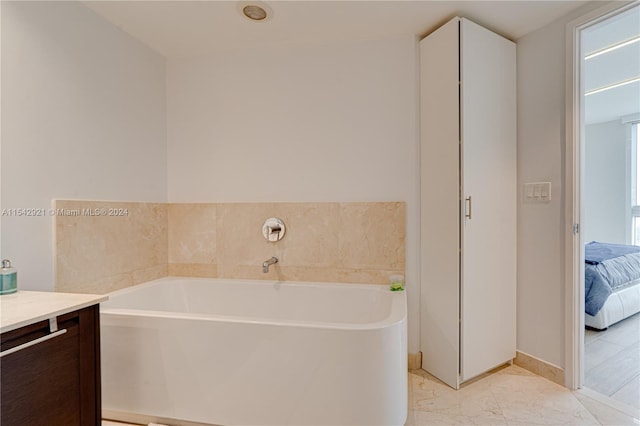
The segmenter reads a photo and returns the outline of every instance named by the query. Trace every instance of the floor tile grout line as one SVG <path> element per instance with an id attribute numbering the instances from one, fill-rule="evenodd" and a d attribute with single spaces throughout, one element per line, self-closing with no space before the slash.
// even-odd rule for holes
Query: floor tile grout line
<path id="1" fill-rule="evenodd" d="M 615 345 L 620 346 L 624 349 L 628 349 L 637 344 L 638 342 L 638 340 L 636 340 L 631 343 L 625 345 L 621 345 L 621 344 L 607 339 L 603 337 L 603 338 L 598 341 L 600 341 Z"/>
<path id="2" fill-rule="evenodd" d="M 579 393 L 584 397 L 596 402 L 607 407 L 609 409 L 615 411 L 619 414 L 628 417 L 634 421 L 634 424 L 640 424 L 640 413 L 638 410 L 612 398 L 604 395 L 587 387 L 582 388 L 571 392 L 573 394 Z M 580 399 L 576 397 L 581 404 L 584 405 Z M 638 412 L 638 414 L 631 414 L 634 412 Z"/>
<path id="3" fill-rule="evenodd" d="M 614 350 L 612 354 L 607 356 L 597 364 L 585 370 L 585 386 L 607 397 L 617 400 L 616 394 L 635 380 L 640 372 L 640 368 L 632 368 L 628 371 L 628 375 L 624 374 L 616 380 L 601 376 L 600 371 L 606 370 L 612 359 L 628 360 L 628 356 L 633 356 L 635 348 L 640 342 L 640 335 L 638 331 L 640 324 L 640 314 L 636 314 L 611 326 L 608 330 L 603 331 L 593 337 L 595 332 L 585 329 L 585 339 L 589 339 L 588 344 L 585 340 L 585 358 L 588 359 L 592 356 L 594 351 L 601 350 L 600 354 L 608 352 L 607 349 Z M 632 404 L 631 407 L 640 408 Z M 624 403 L 621 398 L 620 402 Z"/>
<path id="4" fill-rule="evenodd" d="M 636 378 L 640 374 L 640 370 L 634 374 L 631 374 L 625 378 L 624 377 L 620 380 L 615 382 L 613 385 L 614 390 L 609 390 L 605 391 L 602 386 L 604 386 L 601 381 L 596 383 L 587 383 L 587 379 L 585 377 L 585 386 L 606 396 L 611 397 L 625 386 Z M 591 369 L 592 376 L 596 373 Z M 612 358 L 620 354 L 617 352 Z M 610 383 L 609 381 L 604 383 Z"/>
<path id="5" fill-rule="evenodd" d="M 581 400 L 574 395 L 574 392 L 572 392 L 572 395 L 578 402 L 583 408 L 585 410 L 592 416 L 599 425 L 603 426 L 607 426 L 598 419 L 582 402 Z"/>
<path id="6" fill-rule="evenodd" d="M 500 401 L 499 399 L 494 392 L 493 388 L 490 384 L 489 388 L 489 392 L 490 392 L 498 407 L 500 411 L 500 413 L 506 425 L 509 426 L 509 422 L 506 417 L 504 413 L 504 409 L 502 405 L 501 406 Z"/>
<path id="7" fill-rule="evenodd" d="M 632 382 L 638 380 L 640 377 L 640 372 L 634 376 L 626 382 L 617 390 L 610 395 L 610 397 L 614 398 L 614 395 L 625 387 Z"/>
<path id="8" fill-rule="evenodd" d="M 640 373 L 637 374 L 624 383 L 616 390 L 610 395 L 609 396 L 613 398 L 615 394 L 621 390 L 627 385 L 637 379 L 640 375 Z"/>
<path id="9" fill-rule="evenodd" d="M 602 424 L 591 411 L 586 408 L 572 392 L 569 393 L 574 402 L 578 402 L 581 407 L 596 423 L 602 426 Z M 562 389 L 566 390 L 566 388 L 541 376 L 533 376 L 534 379 L 538 381 L 552 384 Z M 517 424 L 522 424 L 522 421 L 517 419 L 511 419 Z M 508 425 L 510 420 L 505 417 Z M 495 399 L 499 401 L 497 397 Z M 562 411 L 558 411 L 559 414 Z M 542 423 L 545 424 L 547 423 Z"/>
<path id="10" fill-rule="evenodd" d="M 617 355 L 621 352 L 625 350 L 626 348 L 622 346 L 615 343 L 608 342 L 604 342 L 608 344 L 606 345 L 611 345 L 616 346 L 618 347 L 616 352 L 608 356 L 603 360 L 597 364 L 593 366 L 592 366 L 588 369 L 585 368 L 585 376 L 588 376 L 589 373 L 606 363 L 610 361 L 610 359 Z M 588 351 L 586 351 L 586 344 L 585 347 L 585 352 L 586 356 L 584 357 L 588 357 L 589 355 Z M 599 342 L 600 345 L 603 342 Z"/>

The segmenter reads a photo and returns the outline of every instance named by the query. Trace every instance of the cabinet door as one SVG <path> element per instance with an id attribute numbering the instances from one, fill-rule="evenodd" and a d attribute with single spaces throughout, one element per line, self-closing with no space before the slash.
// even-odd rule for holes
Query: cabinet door
<path id="1" fill-rule="evenodd" d="M 460 247 L 459 243 L 460 219 L 459 201 L 460 193 L 459 168 L 459 61 L 458 53 L 459 19 L 455 18 L 420 42 L 421 112 L 421 329 L 421 344 L 423 368 L 454 388 L 458 388 L 459 340 L 459 280 L 460 270 L 459 257 Z"/>
<path id="2" fill-rule="evenodd" d="M 516 126 L 515 44 L 466 19 L 461 19 L 461 100 L 462 178 L 463 200 L 462 204 L 461 303 L 461 380 L 466 381 L 515 357 L 516 219 Z"/>
<path id="3" fill-rule="evenodd" d="M 58 317 L 58 329 L 67 332 L 2 357 L 0 361 L 0 425 L 5 426 L 80 426 L 100 424 L 100 413 L 99 336 L 97 327 L 99 323 L 97 306 Z M 0 340 L 2 352 L 49 335 L 49 321 L 45 321 L 3 334 Z"/>
<path id="4" fill-rule="evenodd" d="M 67 332 L 56 337 L 6 356 L 2 358 L 2 425 L 28 425 L 32 426 L 67 425 L 80 425 L 79 373 L 78 322 L 68 321 L 59 325 Z M 45 321 L 43 333 L 36 331 L 25 336 L 30 341 L 47 333 L 48 325 Z"/>

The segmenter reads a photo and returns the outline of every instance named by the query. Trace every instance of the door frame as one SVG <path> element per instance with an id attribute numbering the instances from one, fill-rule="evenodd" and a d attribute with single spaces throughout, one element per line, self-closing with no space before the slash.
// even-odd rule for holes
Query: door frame
<path id="1" fill-rule="evenodd" d="M 582 185 L 584 170 L 583 166 L 584 154 L 583 149 L 584 135 L 582 130 L 584 121 L 584 96 L 582 95 L 583 77 L 581 69 L 581 31 L 589 27 L 638 5 L 640 0 L 621 3 L 615 1 L 591 11 L 568 23 L 566 27 L 565 102 L 565 181 L 564 185 L 565 201 L 565 324 L 565 386 L 573 390 L 582 388 L 584 380 L 584 260 L 584 242 L 580 231 L 582 214 Z"/>

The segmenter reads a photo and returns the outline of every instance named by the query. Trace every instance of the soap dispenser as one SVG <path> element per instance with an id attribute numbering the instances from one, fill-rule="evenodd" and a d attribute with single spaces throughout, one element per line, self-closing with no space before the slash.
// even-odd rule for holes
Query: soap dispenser
<path id="1" fill-rule="evenodd" d="M 13 293 L 17 291 L 17 270 L 11 266 L 11 261 L 6 259 L 2 261 L 1 275 L 0 288 L 0 295 Z"/>

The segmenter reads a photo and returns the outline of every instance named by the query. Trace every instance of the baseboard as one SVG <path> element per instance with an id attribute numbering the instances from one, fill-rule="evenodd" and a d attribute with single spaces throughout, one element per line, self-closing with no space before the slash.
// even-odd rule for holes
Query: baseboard
<path id="1" fill-rule="evenodd" d="M 408 370 L 413 370 L 420 369 L 422 365 L 422 352 L 418 352 L 416 353 L 408 353 Z"/>
<path id="2" fill-rule="evenodd" d="M 562 386 L 565 386 L 565 373 L 563 368 L 557 366 L 525 353 L 516 350 L 516 358 L 513 360 L 515 364 L 531 372 L 547 379 Z"/>

